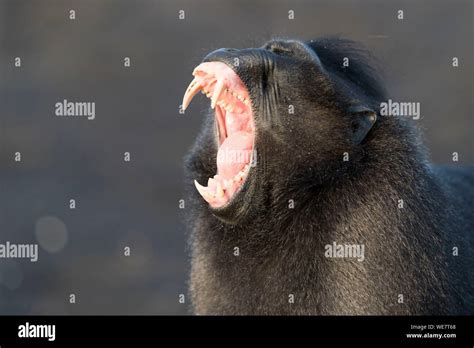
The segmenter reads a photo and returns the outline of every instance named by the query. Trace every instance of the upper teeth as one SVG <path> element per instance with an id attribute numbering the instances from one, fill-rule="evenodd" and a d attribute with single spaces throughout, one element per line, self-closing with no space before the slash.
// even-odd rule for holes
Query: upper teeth
<path id="1" fill-rule="evenodd" d="M 211 106 L 213 109 L 217 105 L 224 107 L 228 112 L 243 112 L 244 108 L 233 102 L 229 105 L 225 100 L 231 96 L 235 98 L 240 102 L 247 106 L 250 106 L 250 100 L 227 87 L 224 79 L 213 79 L 210 83 L 206 83 L 196 77 L 189 85 L 184 96 L 182 105 L 184 110 L 187 108 L 192 99 L 199 90 L 209 98 L 211 98 Z"/>

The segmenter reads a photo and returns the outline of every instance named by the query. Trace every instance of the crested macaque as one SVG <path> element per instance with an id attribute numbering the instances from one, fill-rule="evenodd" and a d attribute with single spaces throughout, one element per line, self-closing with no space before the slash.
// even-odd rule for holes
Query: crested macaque
<path id="1" fill-rule="evenodd" d="M 272 40 L 259 48 L 239 49 L 220 49 L 209 54 L 193 71 L 194 79 L 184 94 L 183 109 L 200 90 L 211 100 L 211 111 L 204 119 L 202 128 L 185 161 L 187 190 L 191 207 L 189 215 L 191 260 L 190 291 L 193 312 L 197 314 L 248 315 L 415 315 L 474 314 L 473 209 L 474 176 L 472 167 L 433 165 L 429 162 L 418 131 L 408 117 L 381 116 L 380 107 L 389 97 L 366 52 L 352 41 L 336 38 L 324 38 L 308 42 L 293 40 Z"/>

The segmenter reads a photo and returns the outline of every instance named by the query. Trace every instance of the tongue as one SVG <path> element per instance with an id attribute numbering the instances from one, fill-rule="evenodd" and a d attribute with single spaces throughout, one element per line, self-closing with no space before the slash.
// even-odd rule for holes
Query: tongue
<path id="1" fill-rule="evenodd" d="M 225 126 L 228 134 L 232 134 L 241 131 L 252 132 L 250 118 L 247 114 L 237 113 L 227 111 L 225 115 Z"/>
<path id="2" fill-rule="evenodd" d="M 233 133 L 228 136 L 219 148 L 217 155 L 217 164 L 218 174 L 228 179 L 232 179 L 236 175 L 244 168 L 244 166 L 250 162 L 252 143 L 252 137 L 251 133 L 241 131 Z"/>

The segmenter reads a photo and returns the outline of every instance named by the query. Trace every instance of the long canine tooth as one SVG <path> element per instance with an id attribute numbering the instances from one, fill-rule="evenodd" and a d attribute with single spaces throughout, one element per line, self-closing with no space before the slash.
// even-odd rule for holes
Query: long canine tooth
<path id="1" fill-rule="evenodd" d="M 225 80 L 222 79 L 218 80 L 216 86 L 215 86 L 211 101 L 211 108 L 215 109 L 214 108 L 217 102 L 225 87 L 224 81 Z"/>
<path id="2" fill-rule="evenodd" d="M 210 198 L 210 195 L 206 187 L 203 186 L 198 183 L 197 180 L 194 180 L 194 183 L 196 188 L 201 195 L 202 196 L 205 198 Z"/>
<path id="3" fill-rule="evenodd" d="M 200 83 L 195 78 L 190 84 L 187 89 L 183 98 L 182 106 L 184 111 L 188 106 L 189 106 L 189 104 L 193 98 L 198 92 L 202 87 Z"/>

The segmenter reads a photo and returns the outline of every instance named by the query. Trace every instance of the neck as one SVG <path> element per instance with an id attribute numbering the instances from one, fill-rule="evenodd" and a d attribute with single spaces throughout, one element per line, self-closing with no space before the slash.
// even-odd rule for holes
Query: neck
<path id="1" fill-rule="evenodd" d="M 442 273 L 445 249 L 439 229 L 443 221 L 440 215 L 441 193 L 425 167 L 423 154 L 418 152 L 414 138 L 391 136 L 381 128 L 364 146 L 366 156 L 349 168 L 348 172 L 322 185 L 313 186 L 295 185 L 273 189 L 268 206 L 243 223 L 233 226 L 224 224 L 208 215 L 207 223 L 195 234 L 199 244 L 206 252 L 206 264 L 212 265 L 215 282 L 212 286 L 218 287 L 241 312 L 256 313 L 347 314 L 405 314 L 444 313 L 450 304 L 442 303 L 445 291 L 442 285 L 447 275 Z M 358 258 L 328 257 L 327 245 L 348 246 L 359 252 Z M 283 294 L 294 294 L 296 299 L 293 308 L 289 308 Z M 265 297 L 252 302 L 257 288 Z M 237 246 L 241 256 L 235 257 L 231 254 Z"/>

